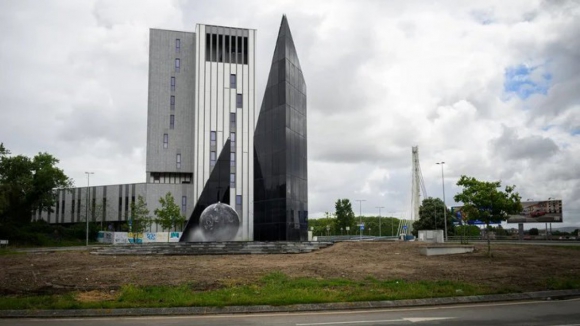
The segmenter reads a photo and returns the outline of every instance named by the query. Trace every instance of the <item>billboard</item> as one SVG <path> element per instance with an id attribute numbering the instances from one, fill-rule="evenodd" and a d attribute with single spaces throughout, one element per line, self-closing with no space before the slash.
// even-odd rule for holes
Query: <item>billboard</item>
<path id="1" fill-rule="evenodd" d="M 485 225 L 487 224 L 483 221 L 479 220 L 470 220 L 468 217 L 467 213 L 463 211 L 463 206 L 454 206 L 450 208 L 452 213 L 454 226 L 455 225 Z M 500 222 L 495 221 L 491 221 L 490 225 L 500 224 Z"/>
<path id="2" fill-rule="evenodd" d="M 527 201 L 521 203 L 523 208 L 519 214 L 514 215 L 510 215 L 507 221 L 509 223 L 558 223 L 563 222 L 562 207 L 562 200 L 547 200 L 545 201 Z"/>

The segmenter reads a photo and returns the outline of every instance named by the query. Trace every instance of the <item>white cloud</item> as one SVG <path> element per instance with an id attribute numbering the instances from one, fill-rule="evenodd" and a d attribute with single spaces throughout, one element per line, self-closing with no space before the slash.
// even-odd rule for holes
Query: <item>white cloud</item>
<path id="1" fill-rule="evenodd" d="M 553 197 L 564 199 L 566 222 L 580 224 L 580 135 L 574 134 L 580 128 L 580 37 L 580 5 L 573 1 L 445 1 L 436 3 L 421 1 L 256 1 L 234 1 L 8 1 L 0 3 L 0 97 L 0 140 L 15 153 L 32 154 L 44 150 L 57 156 L 66 172 L 82 185 L 86 169 L 96 172 L 90 183 L 107 184 L 144 181 L 148 51 L 148 28 L 194 30 L 196 22 L 258 29 L 257 97 L 260 104 L 282 13 L 287 13 L 308 87 L 309 159 L 309 211 L 315 217 L 333 209 L 336 198 L 364 199 L 363 214 L 378 214 L 376 206 L 385 206 L 384 211 L 402 214 L 410 203 L 411 146 L 420 145 L 420 154 L 428 195 L 441 195 L 441 169 L 434 162 L 445 161 L 447 204 L 451 204 L 457 187 L 453 185 L 461 174 L 517 185 L 522 197 L 538 199 Z M 542 68 L 532 71 L 531 80 L 542 81 L 546 73 L 551 76 L 546 94 L 535 94 L 522 99 L 503 89 L 506 69 L 521 65 Z"/>

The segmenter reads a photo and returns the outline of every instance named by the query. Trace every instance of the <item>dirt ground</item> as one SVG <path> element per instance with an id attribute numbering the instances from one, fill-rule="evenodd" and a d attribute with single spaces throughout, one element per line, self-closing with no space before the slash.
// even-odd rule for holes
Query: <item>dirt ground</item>
<path id="1" fill-rule="evenodd" d="M 546 283 L 549 278 L 571 277 L 580 278 L 580 250 L 573 248 L 527 245 L 493 245 L 493 259 L 487 258 L 485 245 L 476 244 L 476 253 L 457 255 L 428 257 L 420 255 L 419 248 L 425 244 L 413 242 L 342 242 L 322 250 L 308 254 L 216 256 L 98 256 L 82 251 L 19 254 L 0 256 L 0 294 L 60 293 L 75 290 L 87 291 L 116 289 L 125 284 L 148 285 L 175 285 L 188 283 L 200 290 L 216 288 L 226 285 L 251 283 L 272 272 L 279 271 L 291 277 L 342 278 L 357 280 L 370 276 L 380 279 L 400 279 L 409 281 L 426 280 L 447 280 L 477 283 L 499 289 L 509 289 L 515 291 L 531 291 L 548 289 Z"/>

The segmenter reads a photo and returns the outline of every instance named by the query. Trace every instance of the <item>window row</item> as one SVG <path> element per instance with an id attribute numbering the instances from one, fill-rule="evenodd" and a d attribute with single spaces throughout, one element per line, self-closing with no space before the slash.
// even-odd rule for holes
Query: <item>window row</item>
<path id="1" fill-rule="evenodd" d="M 152 172 L 149 179 L 150 183 L 174 184 L 180 184 L 184 183 L 189 184 L 192 180 L 192 173 L 182 173 L 156 172 Z"/>
<path id="2" fill-rule="evenodd" d="M 210 145 L 214 146 L 216 144 L 217 138 L 216 140 L 217 135 L 216 131 L 210 131 Z M 236 134 L 235 132 L 231 132 L 230 135 L 230 140 L 231 142 L 235 142 L 236 140 Z M 235 118 L 234 121 L 235 123 Z"/>
<path id="3" fill-rule="evenodd" d="M 231 63 L 238 64 L 248 64 L 248 36 L 239 36 L 215 34 L 206 33 L 205 49 L 206 55 L 206 61 Z"/>

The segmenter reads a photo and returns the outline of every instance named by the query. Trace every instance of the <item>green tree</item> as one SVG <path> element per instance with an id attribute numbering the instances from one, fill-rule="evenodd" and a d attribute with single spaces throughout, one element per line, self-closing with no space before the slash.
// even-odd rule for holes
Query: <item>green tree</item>
<path id="1" fill-rule="evenodd" d="M 346 231 L 346 227 L 349 227 L 351 233 L 355 228 L 355 215 L 352 209 L 352 205 L 349 199 L 338 199 L 335 204 L 336 227 L 339 231 L 341 228 Z"/>
<path id="2" fill-rule="evenodd" d="M 137 234 L 145 231 L 151 223 L 151 219 L 147 205 L 143 197 L 139 195 L 136 202 L 131 203 L 130 228 L 133 235 L 134 244 L 137 243 Z"/>
<path id="3" fill-rule="evenodd" d="M 22 155 L 12 156 L 2 143 L 0 147 L 0 223 L 9 223 L 19 225 L 31 223 L 31 213 L 37 210 L 49 211 L 55 202 L 54 189 L 72 187 L 73 183 L 56 164 L 60 161 L 47 153 L 40 153 L 31 158 Z"/>
<path id="4" fill-rule="evenodd" d="M 538 236 L 539 234 L 539 230 L 536 228 L 531 228 L 528 232 L 528 234 L 534 236 Z"/>
<path id="5" fill-rule="evenodd" d="M 454 234 L 454 230 L 453 217 L 450 210 L 445 205 L 442 200 L 438 198 L 428 197 L 422 201 L 422 203 L 419 209 L 419 219 L 413 223 L 413 234 L 417 236 L 419 230 L 435 230 L 440 229 L 444 230 L 445 226 L 444 217 L 444 210 L 447 210 L 446 214 L 448 230 L 448 235 Z"/>
<path id="6" fill-rule="evenodd" d="M 7 189 L 3 182 L 2 181 L 2 176 L 0 173 L 0 216 L 1 218 L 3 213 L 7 208 L 8 206 Z M 4 148 L 4 147 L 3 143 L 0 143 L 0 162 L 3 160 L 5 156 L 10 154 L 10 152 Z"/>
<path id="7" fill-rule="evenodd" d="M 159 199 L 159 203 L 161 204 L 161 208 L 155 209 L 154 213 L 157 217 L 155 220 L 156 223 L 160 225 L 163 230 L 171 231 L 171 229 L 176 230 L 177 226 L 182 226 L 186 219 L 181 213 L 180 207 L 175 203 L 173 195 L 169 192 L 164 196 Z"/>
<path id="8" fill-rule="evenodd" d="M 456 226 L 456 234 L 461 234 L 462 236 L 466 236 L 470 237 L 479 236 L 481 232 L 479 228 L 480 227 L 478 227 L 474 225 L 459 225 L 461 226 Z"/>
<path id="9" fill-rule="evenodd" d="M 494 232 L 495 232 L 496 236 L 508 236 L 509 234 L 510 233 L 506 230 L 500 225 L 496 227 L 491 227 L 491 231 Z"/>
<path id="10" fill-rule="evenodd" d="M 478 220 L 483 221 L 486 225 L 487 234 L 489 234 L 490 224 L 496 224 L 506 220 L 510 214 L 521 212 L 522 208 L 520 195 L 514 191 L 515 186 L 506 186 L 504 191 L 498 190 L 501 186 L 501 181 L 488 182 L 484 181 L 480 181 L 472 177 L 462 175 L 456 185 L 462 187 L 462 191 L 454 196 L 455 202 L 461 202 L 465 205 L 462 210 L 466 213 L 469 220 Z M 487 237 L 488 249 L 488 257 L 492 256 L 491 251 L 490 236 Z"/>

